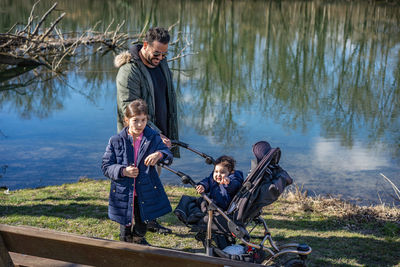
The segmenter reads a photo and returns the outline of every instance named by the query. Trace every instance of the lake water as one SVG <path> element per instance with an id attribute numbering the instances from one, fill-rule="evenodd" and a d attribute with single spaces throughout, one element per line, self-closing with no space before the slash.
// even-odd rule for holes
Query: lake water
<path id="1" fill-rule="evenodd" d="M 216 157 L 222 154 L 232 155 L 238 162 L 237 168 L 246 172 L 250 165 L 252 144 L 260 140 L 266 140 L 282 150 L 281 166 L 287 170 L 298 184 L 312 194 L 335 195 L 364 204 L 384 202 L 392 204 L 394 191 L 379 173 L 383 174 L 400 187 L 400 7 L 397 5 L 336 1 L 103 1 L 58 1 L 58 8 L 48 19 L 47 26 L 63 12 L 67 14 L 57 27 L 64 32 L 81 32 L 92 27 L 99 21 L 98 30 L 104 31 L 114 18 L 112 30 L 125 19 L 123 32 L 138 33 L 146 25 L 174 26 L 171 31 L 172 39 L 179 41 L 170 47 L 169 59 L 176 55 L 190 41 L 190 45 L 184 52 L 189 55 L 170 62 L 178 95 L 180 139 L 200 151 Z M 80 50 L 67 66 L 63 76 L 54 77 L 44 68 L 38 68 L 12 79 L 6 78 L 12 67 L 0 66 L 0 185 L 8 186 L 11 190 L 75 182 L 82 177 L 104 179 L 100 169 L 101 158 L 109 137 L 116 133 L 116 93 L 115 78 L 117 71 L 113 66 L 113 59 L 117 52 L 94 53 L 95 48 L 88 46 Z M 0 29 L 5 33 L 17 21 L 26 24 L 34 1 L 0 1 Z M 198 181 L 212 171 L 203 159 L 183 149 L 181 158 L 175 160 L 172 167 L 188 174 Z M 40 1 L 35 10 L 36 16 L 41 17 L 52 5 L 54 1 Z M 165 184 L 181 184 L 178 177 L 163 170 L 162 177 Z"/>

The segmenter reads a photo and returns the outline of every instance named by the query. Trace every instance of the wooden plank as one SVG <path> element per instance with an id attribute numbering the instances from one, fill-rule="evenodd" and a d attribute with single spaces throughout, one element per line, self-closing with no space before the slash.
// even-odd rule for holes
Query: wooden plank
<path id="1" fill-rule="evenodd" d="M 161 248 L 144 246 L 140 245 L 108 240 L 91 238 L 39 228 L 9 226 L 0 224 L 0 234 L 8 251 L 22 254 L 86 265 L 103 266 L 156 266 L 161 264 L 167 267 L 186 266 L 201 267 L 206 265 L 210 267 L 237 266 L 257 266 L 256 264 L 252 264 L 225 259 Z"/>
<path id="2" fill-rule="evenodd" d="M 1 233 L 0 235 L 0 266 L 2 266 L 13 267 L 14 265 L 12 260 L 10 256 L 7 248 L 2 238 Z"/>
<path id="3" fill-rule="evenodd" d="M 16 266 L 20 266 L 39 267 L 47 266 L 56 267 L 91 267 L 88 265 L 84 265 L 69 263 L 67 262 L 50 259 L 43 258 L 31 256 L 29 255 L 21 254 L 10 252 L 10 256 L 13 262 Z"/>

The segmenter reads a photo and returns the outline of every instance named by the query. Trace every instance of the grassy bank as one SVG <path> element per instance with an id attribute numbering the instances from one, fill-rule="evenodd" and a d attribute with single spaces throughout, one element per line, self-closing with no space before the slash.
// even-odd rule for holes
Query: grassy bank
<path id="1" fill-rule="evenodd" d="M 291 190 L 270 206 L 264 208 L 263 213 L 274 239 L 278 242 L 290 242 L 307 243 L 314 249 L 309 258 L 309 266 L 400 266 L 400 209 L 386 206 L 359 207 L 333 198 L 328 199 L 319 197 L 315 198 L 307 197 L 304 193 L 292 186 Z M 117 224 L 109 220 L 107 216 L 109 181 L 105 180 L 101 181 L 85 180 L 77 183 L 46 187 L 38 189 L 29 189 L 13 191 L 8 194 L 0 193 L 0 224 L 26 225 L 74 233 L 86 236 L 118 240 L 119 228 Z M 173 235 L 164 235 L 149 233 L 145 236 L 151 244 L 155 246 L 194 252 L 202 251 L 202 245 L 194 239 L 193 234 L 171 213 L 159 219 L 163 225 L 173 229 Z M 195 195 L 195 191 L 188 188 L 167 186 L 166 190 L 174 209 L 182 194 Z"/>

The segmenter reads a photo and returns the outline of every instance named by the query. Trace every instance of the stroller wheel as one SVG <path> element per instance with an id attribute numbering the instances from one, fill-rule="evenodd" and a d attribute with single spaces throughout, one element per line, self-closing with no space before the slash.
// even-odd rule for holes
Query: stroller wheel
<path id="1" fill-rule="evenodd" d="M 301 259 L 297 258 L 293 258 L 295 259 L 291 259 L 285 262 L 283 266 L 286 267 L 306 267 L 305 261 Z"/>

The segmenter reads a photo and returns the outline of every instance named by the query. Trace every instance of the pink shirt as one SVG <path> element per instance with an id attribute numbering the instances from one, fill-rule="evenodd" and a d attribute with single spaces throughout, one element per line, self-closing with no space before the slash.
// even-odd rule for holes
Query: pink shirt
<path id="1" fill-rule="evenodd" d="M 134 166 L 137 166 L 137 159 L 138 153 L 140 146 L 141 141 L 143 136 L 143 131 L 135 140 L 135 138 L 133 139 L 134 155 Z"/>

